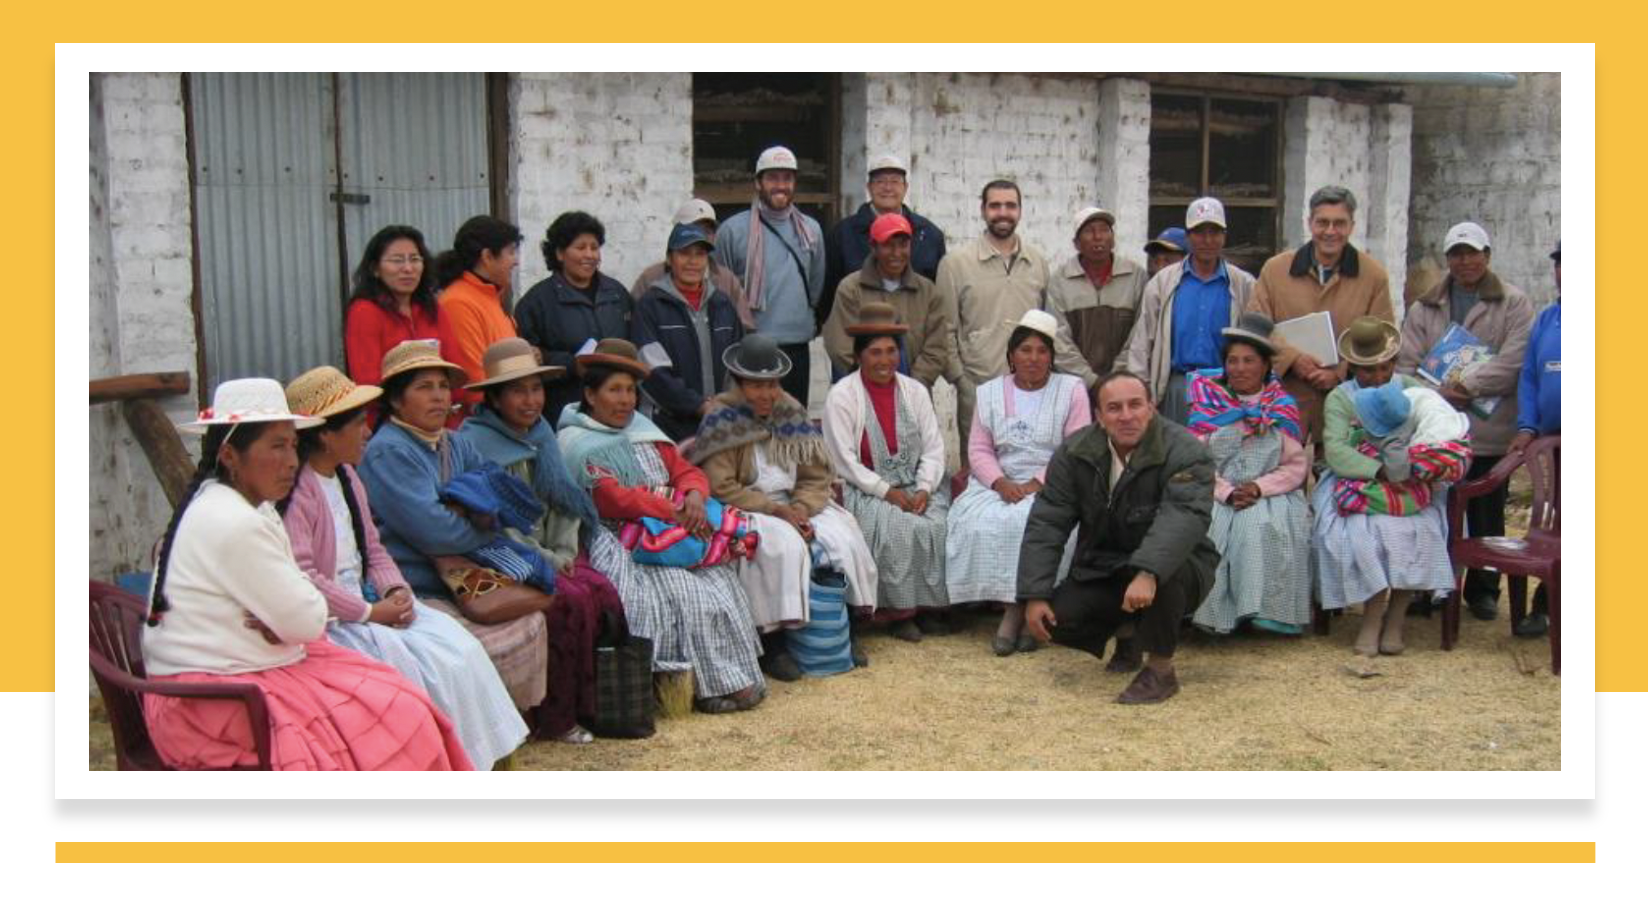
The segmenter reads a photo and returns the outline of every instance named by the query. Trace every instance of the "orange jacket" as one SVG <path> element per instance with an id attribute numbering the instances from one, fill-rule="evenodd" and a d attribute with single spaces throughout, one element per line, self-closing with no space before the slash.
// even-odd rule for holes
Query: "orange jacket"
<path id="1" fill-rule="evenodd" d="M 466 383 L 485 379 L 482 358 L 487 347 L 499 340 L 517 336 L 514 323 L 504 310 L 497 287 L 468 271 L 444 289 L 438 297 L 439 312 L 438 319 L 442 358 L 462 367 L 468 375 Z M 461 385 L 453 385 L 453 403 L 462 404 L 466 412 L 483 397 L 481 393 L 462 389 Z"/>

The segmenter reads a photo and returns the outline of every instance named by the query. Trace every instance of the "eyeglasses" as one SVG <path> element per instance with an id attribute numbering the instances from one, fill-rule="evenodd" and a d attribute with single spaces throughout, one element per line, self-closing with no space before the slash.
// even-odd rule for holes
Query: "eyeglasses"
<path id="1" fill-rule="evenodd" d="M 889 174 L 872 177 L 870 180 L 871 185 L 881 186 L 898 185 L 905 183 L 905 176 L 896 174 Z"/>
<path id="2" fill-rule="evenodd" d="M 420 255 L 412 255 L 410 256 L 396 256 L 380 258 L 380 264 L 391 267 L 416 266 L 421 266 L 425 260 Z"/>

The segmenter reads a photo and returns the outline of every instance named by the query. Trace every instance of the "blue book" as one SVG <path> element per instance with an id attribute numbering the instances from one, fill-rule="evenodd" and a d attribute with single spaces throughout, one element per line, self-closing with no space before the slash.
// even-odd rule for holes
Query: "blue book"
<path id="1" fill-rule="evenodd" d="M 1432 349 L 1426 354 L 1419 367 L 1419 375 L 1438 386 L 1461 384 L 1465 372 L 1493 358 L 1494 353 L 1487 344 L 1458 324 L 1453 324 Z M 1478 397 L 1473 399 L 1470 406 L 1479 417 L 1485 419 L 1491 416 L 1501 401 L 1500 397 Z"/>

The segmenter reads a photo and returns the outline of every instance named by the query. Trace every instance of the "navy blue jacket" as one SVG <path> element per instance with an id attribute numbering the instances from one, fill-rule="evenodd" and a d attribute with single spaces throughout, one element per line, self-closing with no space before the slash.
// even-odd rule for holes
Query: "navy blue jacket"
<path id="1" fill-rule="evenodd" d="M 695 434 L 700 420 L 698 411 L 706 399 L 720 392 L 727 376 L 722 358 L 727 348 L 741 340 L 745 332 L 732 300 L 707 280 L 701 309 L 709 336 L 710 360 L 704 361 L 693 312 L 667 275 L 655 281 L 636 303 L 629 336 L 638 349 L 657 343 L 671 360 L 671 366 L 655 366 L 642 387 L 658 407 L 653 421 L 677 442 Z M 705 385 L 705 364 L 708 364 L 710 383 Z"/>
<path id="2" fill-rule="evenodd" d="M 859 271 L 870 254 L 869 230 L 877 214 L 867 201 L 852 215 L 837 222 L 826 237 L 826 264 L 824 290 L 817 308 L 818 323 L 826 322 L 833 305 L 836 289 L 843 278 Z M 936 282 L 938 266 L 946 251 L 944 232 L 926 218 L 914 213 L 907 207 L 902 207 L 902 213 L 910 222 L 913 230 L 910 269 Z"/>
<path id="3" fill-rule="evenodd" d="M 565 367 L 567 371 L 561 378 L 545 381 L 546 396 L 544 415 L 551 422 L 557 422 L 561 409 L 568 403 L 583 400 L 574 365 L 574 355 L 589 339 L 628 338 L 634 302 L 627 289 L 620 282 L 597 272 L 596 300 L 592 303 L 587 295 L 567 283 L 558 272 L 553 274 L 534 285 L 516 305 L 514 312 L 517 334 L 541 350 L 544 364 Z"/>

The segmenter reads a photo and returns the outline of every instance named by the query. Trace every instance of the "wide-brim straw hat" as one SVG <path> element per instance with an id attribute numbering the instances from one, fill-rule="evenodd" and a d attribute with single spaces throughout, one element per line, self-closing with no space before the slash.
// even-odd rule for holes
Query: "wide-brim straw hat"
<path id="1" fill-rule="evenodd" d="M 586 345 L 587 350 L 580 350 L 575 359 L 577 371 L 581 374 L 587 371 L 588 367 L 598 365 L 607 366 L 629 373 L 639 379 L 644 379 L 650 375 L 651 367 L 640 360 L 639 354 L 634 344 L 626 340 L 618 338 L 607 338 L 595 343 L 592 348 Z"/>
<path id="2" fill-rule="evenodd" d="M 456 378 L 467 377 L 467 372 L 460 366 L 440 357 L 439 341 L 431 339 L 415 339 L 401 342 L 385 353 L 382 362 L 380 383 L 386 383 L 395 376 L 415 370 L 434 368 L 447 370 Z"/>
<path id="3" fill-rule="evenodd" d="M 325 421 L 321 417 L 295 414 L 289 408 L 284 390 L 277 380 L 259 377 L 229 380 L 220 384 L 214 392 L 212 406 L 200 411 L 195 421 L 177 426 L 180 431 L 193 434 L 203 433 L 213 426 L 230 426 L 250 423 L 291 422 L 299 429 L 309 428 L 321 425 Z"/>
<path id="4" fill-rule="evenodd" d="M 1338 350 L 1342 359 L 1349 363 L 1364 366 L 1376 365 L 1394 359 L 1400 351 L 1400 334 L 1394 324 L 1374 317 L 1364 316 L 1356 319 L 1339 337 Z"/>
<path id="5" fill-rule="evenodd" d="M 357 384 L 336 368 L 328 365 L 311 369 L 292 380 L 285 389 L 286 402 L 294 413 L 325 419 L 366 405 L 382 395 L 382 387 Z"/>
<path id="6" fill-rule="evenodd" d="M 864 304 L 860 309 L 858 322 L 845 326 L 846 333 L 855 336 L 897 336 L 909 332 L 909 325 L 898 323 L 896 310 L 889 304 L 873 301 Z"/>
<path id="7" fill-rule="evenodd" d="M 509 337 L 495 342 L 486 349 L 482 359 L 485 378 L 463 386 L 467 390 L 475 390 L 536 375 L 546 378 L 565 374 L 565 367 L 549 365 L 540 365 L 532 345 L 523 338 Z"/>
<path id="8" fill-rule="evenodd" d="M 1255 312 L 1244 312 L 1235 325 L 1221 329 L 1221 335 L 1228 339 L 1233 338 L 1245 340 L 1259 345 L 1266 349 L 1271 355 L 1275 355 L 1275 347 L 1271 338 L 1274 327 L 1273 321 L 1263 313 Z"/>
<path id="9" fill-rule="evenodd" d="M 791 360 L 771 337 L 757 333 L 748 336 L 724 350 L 722 361 L 727 370 L 733 374 L 748 379 L 777 380 L 790 373 L 793 365 Z"/>

